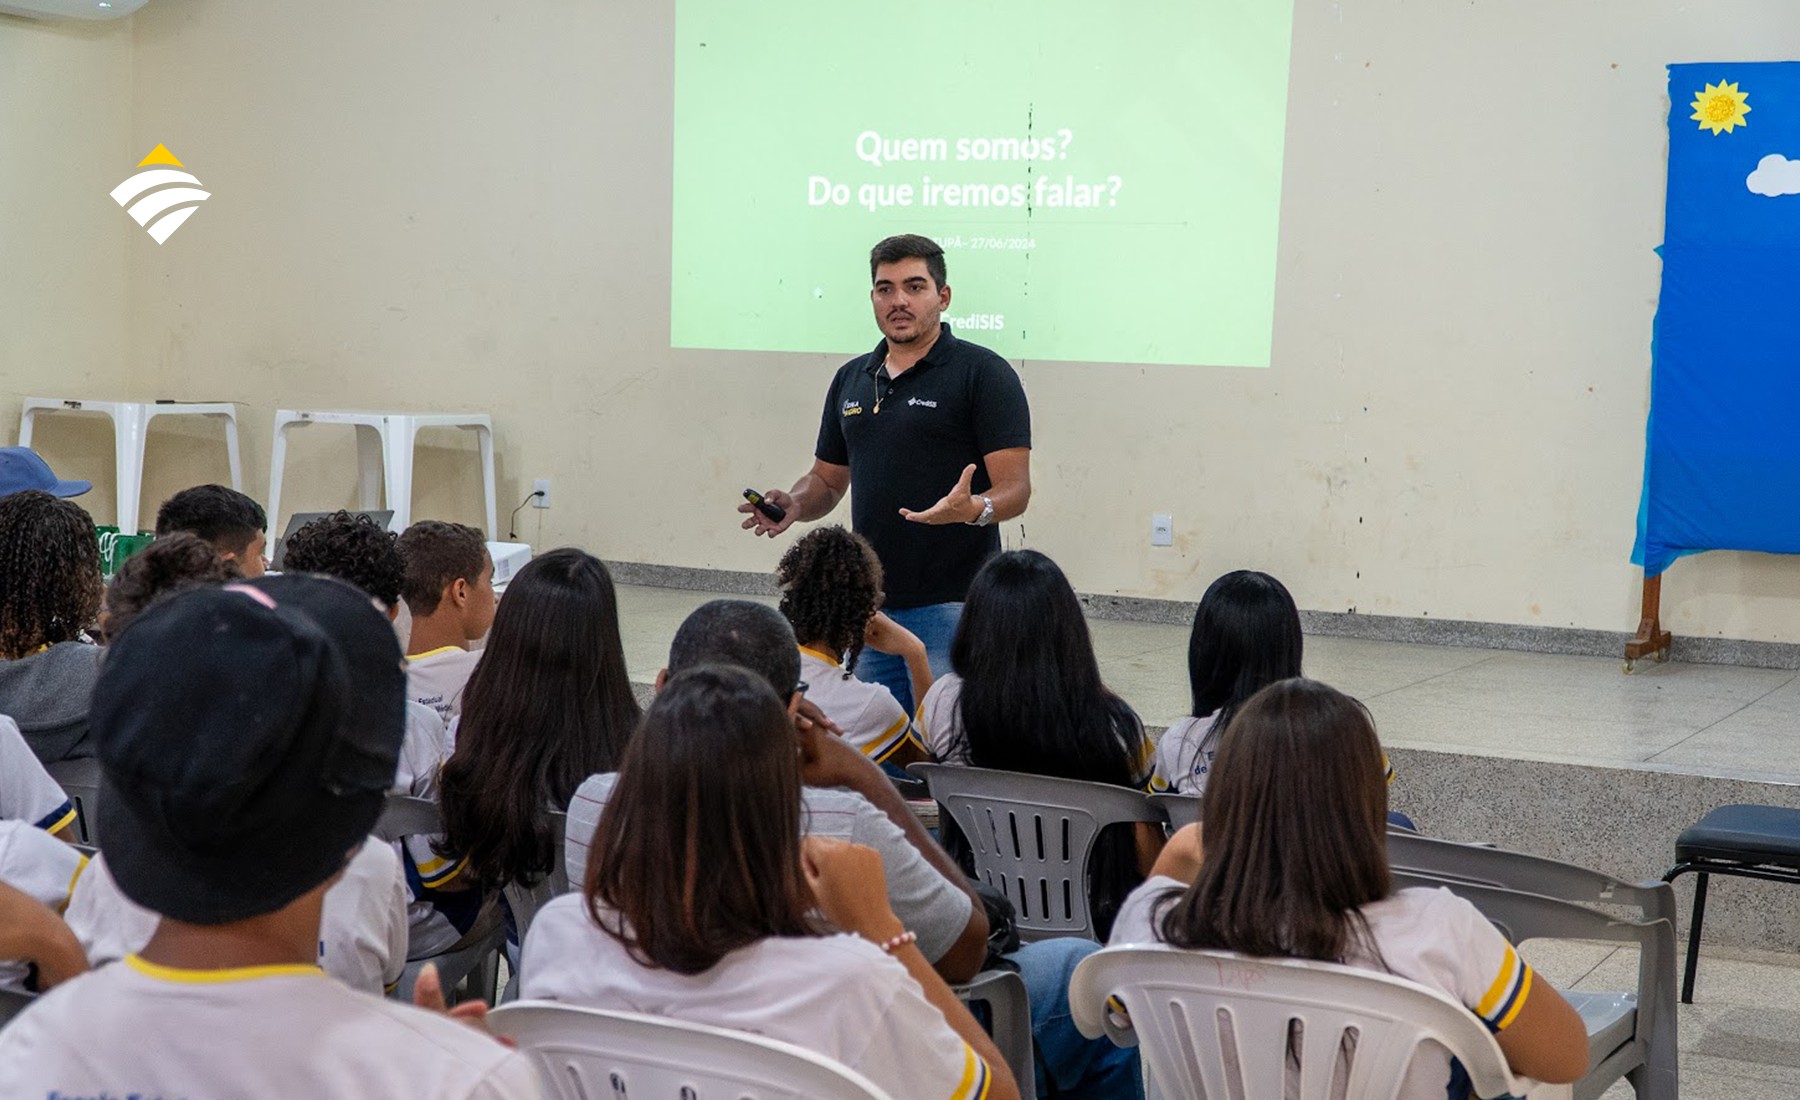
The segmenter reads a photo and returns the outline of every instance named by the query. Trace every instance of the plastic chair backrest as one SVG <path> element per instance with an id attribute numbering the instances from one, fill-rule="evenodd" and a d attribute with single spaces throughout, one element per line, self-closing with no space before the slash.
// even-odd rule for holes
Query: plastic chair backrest
<path id="1" fill-rule="evenodd" d="M 511 881 L 503 887 L 503 895 L 512 916 L 518 944 L 522 944 L 537 911 L 554 898 L 570 891 L 563 854 L 567 822 L 566 811 L 550 811 L 549 818 L 552 835 L 553 869 L 549 875 L 530 885 Z"/>
<path id="2" fill-rule="evenodd" d="M 62 789 L 77 811 L 76 838 L 87 844 L 98 844 L 96 811 L 100 781 L 100 767 L 97 759 L 89 757 L 55 762 L 46 766 L 46 770 Z"/>
<path id="3" fill-rule="evenodd" d="M 1188 950 L 1159 945 L 1107 948 L 1080 962 L 1071 981 L 1071 1007 L 1077 1027 L 1089 1037 L 1122 1033 L 1107 1022 L 1107 1000 L 1115 996 L 1130 1015 L 1125 1035 L 1135 1035 L 1151 1076 L 1164 1096 L 1291 1098 L 1295 1100 L 1395 1100 L 1409 1064 L 1420 1047 L 1436 1043 L 1464 1065 L 1477 1096 L 1523 1095 L 1524 1087 L 1512 1076 L 1494 1039 L 1471 1012 L 1437 991 L 1385 974 L 1327 963 L 1286 959 L 1257 959 L 1226 952 Z M 1347 1050 L 1346 1033 L 1354 1031 L 1354 1047 Z M 1346 1087 L 1339 1093 L 1333 1083 L 1342 1075 Z"/>
<path id="4" fill-rule="evenodd" d="M 381 814 L 372 832 L 380 840 L 391 843 L 408 836 L 431 836 L 443 832 L 442 819 L 438 804 L 432 800 L 413 796 L 390 793 L 386 797 Z"/>
<path id="5" fill-rule="evenodd" d="M 1412 871 L 1448 882 L 1463 881 L 1545 896 L 1584 905 L 1629 905 L 1639 909 L 1642 920 L 1676 919 L 1676 905 L 1673 890 L 1659 879 L 1633 883 L 1594 870 L 1538 856 L 1479 845 L 1465 844 L 1398 831 L 1388 832 L 1388 858 L 1395 869 Z"/>
<path id="6" fill-rule="evenodd" d="M 1107 825 L 1132 822 L 1162 823 L 1165 819 L 1142 792 L 1107 784 L 942 764 L 913 764 L 908 770 L 924 778 L 934 800 L 955 819 L 968 841 L 980 879 L 1007 896 L 1016 908 L 1016 926 L 1025 940 L 1068 935 L 1097 938 L 1088 902 L 1089 861 L 1097 834 Z"/>
<path id="7" fill-rule="evenodd" d="M 1036 1060 L 1028 990 L 1019 974 L 1004 970 L 988 970 L 979 973 L 967 983 L 952 988 L 962 1002 L 985 1004 L 990 1018 L 988 1029 L 1017 1082 L 1034 1082 L 1036 1074 Z"/>
<path id="8" fill-rule="evenodd" d="M 5 990 L 0 990 L 0 1025 L 4 1024 L 33 1004 L 35 998 L 28 994 Z"/>
<path id="9" fill-rule="evenodd" d="M 447 995 L 465 977 L 475 977 L 473 995 L 490 1000 L 497 996 L 495 959 L 505 945 L 505 925 L 496 916 L 488 933 L 458 947 L 428 957 L 410 958 L 395 992 L 402 1000 L 410 1000 L 413 985 L 424 963 L 435 963 Z M 434 836 L 443 833 L 442 816 L 438 805 L 434 800 L 389 792 L 372 833 L 379 840 L 393 844 L 408 836 Z"/>
<path id="10" fill-rule="evenodd" d="M 1187 825 L 1199 823 L 1201 810 L 1201 796 L 1177 793 L 1159 793 L 1148 796 L 1151 803 L 1162 810 L 1169 824 L 1171 832 Z"/>
<path id="11" fill-rule="evenodd" d="M 1444 887 L 1466 899 L 1515 944 L 1540 938 L 1634 943 L 1640 951 L 1636 990 L 1618 996 L 1608 995 L 1616 1004 L 1632 1006 L 1602 1013 L 1599 1021 L 1589 1019 L 1592 1012 L 1581 1010 L 1592 1034 L 1597 1021 L 1605 1035 L 1624 1014 L 1630 1016 L 1624 1042 L 1609 1041 L 1590 1052 L 1591 1068 L 1577 1085 L 1579 1094 L 1598 1096 L 1610 1083 L 1642 1066 L 1637 1092 L 1641 1100 L 1673 1099 L 1677 1094 L 1678 1060 L 1674 922 L 1670 919 L 1627 920 L 1569 900 L 1496 886 L 1435 876 L 1395 867 L 1395 887 Z M 1644 907 L 1656 912 L 1665 908 L 1664 899 L 1651 898 Z M 1668 884 L 1656 883 L 1656 888 L 1673 893 Z M 1572 1003 L 1585 995 L 1567 994 Z M 1633 889 L 1649 891 L 1650 883 Z M 1623 899 L 1608 899 L 1617 904 L 1627 904 Z"/>
<path id="12" fill-rule="evenodd" d="M 747 1033 L 633 1013 L 609 1011 L 542 1001 L 521 1001 L 492 1010 L 486 1020 L 495 1035 L 511 1039 L 537 1066 L 546 1096 L 561 1100 L 708 1100 L 800 1100 L 813 1097 L 840 1100 L 887 1100 L 887 1095 L 865 1077 L 821 1055 L 790 1044 Z"/>

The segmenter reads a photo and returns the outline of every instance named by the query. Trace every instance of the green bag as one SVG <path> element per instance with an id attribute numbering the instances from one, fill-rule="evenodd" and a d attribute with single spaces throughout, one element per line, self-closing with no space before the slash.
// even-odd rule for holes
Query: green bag
<path id="1" fill-rule="evenodd" d="M 118 571 L 123 562 L 149 545 L 155 538 L 153 533 L 143 532 L 133 535 L 122 535 L 116 526 L 96 526 L 96 533 L 100 551 L 102 575 L 109 581 Z"/>

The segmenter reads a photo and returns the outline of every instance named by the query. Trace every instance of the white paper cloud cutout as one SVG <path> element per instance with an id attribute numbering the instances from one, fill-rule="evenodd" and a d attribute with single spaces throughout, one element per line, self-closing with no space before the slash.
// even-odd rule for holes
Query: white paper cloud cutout
<path id="1" fill-rule="evenodd" d="M 1757 167 L 1746 179 L 1746 186 L 1751 192 L 1768 197 L 1800 194 L 1800 160 L 1790 160 L 1779 153 L 1767 155 L 1760 160 Z"/>

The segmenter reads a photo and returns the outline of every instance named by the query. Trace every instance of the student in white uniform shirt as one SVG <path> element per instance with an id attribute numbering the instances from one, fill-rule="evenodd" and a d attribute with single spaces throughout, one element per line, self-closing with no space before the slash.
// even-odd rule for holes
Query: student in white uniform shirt
<path id="1" fill-rule="evenodd" d="M 356 851 L 341 877 L 325 892 L 317 962 L 324 972 L 355 988 L 381 997 L 399 981 L 408 960 L 408 894 L 399 859 L 391 846 L 369 837 Z M 89 966 L 98 967 L 141 951 L 154 935 L 160 917 L 126 897 L 107 868 L 104 855 L 96 855 L 76 882 L 63 917 L 81 945 Z"/>
<path id="2" fill-rule="evenodd" d="M 53 914 L 62 914 L 69 904 L 71 890 L 84 876 L 88 861 L 79 851 L 36 827 L 18 820 L 0 820 L 0 882 Z M 18 993 L 35 993 L 53 983 L 47 981 L 31 984 L 31 965 L 41 954 L 50 965 L 52 979 L 70 976 L 83 967 L 70 956 L 58 971 L 58 954 L 52 945 L 49 949 L 0 951 L 0 990 Z M 18 910 L 10 910 L 0 903 L 0 919 L 23 920 Z M 57 936 L 55 943 L 66 942 Z"/>
<path id="3" fill-rule="evenodd" d="M 103 780 L 97 815 L 118 886 L 130 900 L 162 915 L 157 930 L 139 953 L 58 986 L 0 1032 L 0 1096 L 280 1096 L 294 1100 L 412 1097 L 505 1100 L 543 1095 L 529 1062 L 462 1022 L 353 991 L 321 973 L 316 963 L 324 895 L 377 819 L 395 768 L 404 718 L 402 653 L 390 627 L 359 592 L 331 579 L 289 575 L 180 594 L 144 613 L 115 643 L 96 687 L 92 710 Z M 385 644 L 387 660 L 372 664 L 345 658 L 350 640 L 357 649 Z"/>
<path id="4" fill-rule="evenodd" d="M 771 686 L 743 668 L 719 665 L 694 668 L 669 679 L 625 753 L 615 789 L 592 842 L 598 856 L 580 893 L 557 897 L 539 912 L 527 937 L 521 969 L 521 996 L 633 1011 L 749 1031 L 805 1047 L 845 1064 L 897 1097 L 1016 1100 L 1019 1090 L 992 1042 L 920 951 L 916 939 L 887 904 L 879 855 L 864 847 L 822 838 L 800 839 L 800 765 L 791 745 L 790 718 Z"/>
<path id="5" fill-rule="evenodd" d="M 886 896 L 893 912 L 918 938 L 918 948 L 947 982 L 968 981 L 988 958 L 988 917 L 965 877 L 914 816 L 880 769 L 831 730 L 826 717 L 794 685 L 800 669 L 793 632 L 782 615 L 766 605 L 744 600 L 714 600 L 698 608 L 681 624 L 671 645 L 668 667 L 657 675 L 659 692 L 674 674 L 706 664 L 728 664 L 750 670 L 787 699 L 793 722 L 784 739 L 797 739 L 802 767 L 800 828 L 807 837 L 847 841 L 874 850 L 881 859 Z M 1136 1051 L 1083 1037 L 1073 1023 L 1066 996 L 1070 977 L 1079 960 L 1099 947 L 1091 941 L 1062 938 L 1025 944 L 1004 958 L 1020 972 L 1030 994 L 1032 1031 L 1038 1057 L 1038 1094 L 1123 1100 L 1143 1095 Z M 585 882 L 591 842 L 618 775 L 601 773 L 585 781 L 569 804 L 564 863 L 571 884 Z"/>
<path id="6" fill-rule="evenodd" d="M 460 714 L 463 690 L 480 656 L 469 645 L 487 634 L 495 616 L 494 567 L 481 531 L 467 525 L 425 519 L 410 525 L 398 540 L 406 565 L 401 594 L 412 620 L 407 649 L 409 698 L 435 709 L 447 727 Z"/>
<path id="7" fill-rule="evenodd" d="M 60 786 L 49 774 L 26 743 L 16 724 L 11 718 L 0 715 L 0 820 L 20 821 L 67 840 L 75 839 L 73 830 L 77 811 Z"/>
<path id="8" fill-rule="evenodd" d="M 392 623 L 398 616 L 407 565 L 396 536 L 363 515 L 341 510 L 312 521 L 290 536 L 284 552 L 283 568 L 290 573 L 318 573 L 349 582 L 375 601 Z M 440 836 L 406 836 L 396 847 L 409 889 L 410 959 L 428 958 L 486 932 L 479 924 L 485 898 L 462 877 L 463 863 L 437 853 Z M 440 769 L 450 753 L 450 736 L 435 711 L 408 699 L 405 732 L 392 791 L 436 800 Z"/>
<path id="9" fill-rule="evenodd" d="M 1151 876 L 1127 901 L 1111 933 L 1112 945 L 1161 941 L 1181 946 L 1320 960 L 1379 970 L 1435 988 L 1461 1002 L 1492 1031 L 1515 1074 L 1557 1083 L 1575 1080 L 1588 1070 L 1588 1036 L 1578 1015 L 1471 904 L 1444 889 L 1394 888 L 1386 853 L 1386 783 L 1374 724 L 1360 703 L 1318 682 L 1291 678 L 1268 686 L 1245 702 L 1223 735 L 1198 826 L 1186 826 L 1167 845 Z M 1412 1062 L 1400 1096 L 1405 1100 L 1468 1096 L 1467 1076 L 1441 1052 L 1426 1052 Z"/>
<path id="10" fill-rule="evenodd" d="M 801 679 L 808 684 L 807 697 L 841 728 L 843 738 L 870 758 L 894 770 L 927 758 L 909 715 L 886 686 L 856 678 L 854 671 L 863 647 L 900 656 L 906 661 L 914 698 L 923 700 L 933 681 L 928 656 L 920 639 L 879 612 L 883 594 L 881 565 L 868 541 L 838 525 L 814 529 L 795 543 L 782 557 L 775 572 L 782 591 L 780 610 L 792 626 L 800 645 Z"/>
<path id="11" fill-rule="evenodd" d="M 379 992 L 398 979 L 408 957 L 408 923 L 417 923 L 425 932 L 413 938 L 423 944 L 418 957 L 434 954 L 457 941 L 460 935 L 428 902 L 411 900 L 397 850 L 386 860 L 366 843 L 349 865 L 345 880 L 328 892 L 319 954 L 326 971 L 357 987 Z M 181 591 L 242 579 L 234 560 L 220 556 L 212 542 L 178 528 L 127 560 L 107 588 L 100 621 L 109 638 L 118 638 L 150 606 Z M 125 956 L 148 942 L 157 917 L 121 896 L 101 858 L 75 893 L 67 916 L 94 967 Z M 433 711 L 408 704 L 406 732 L 394 788 L 417 795 L 432 783 L 443 755 L 443 728 Z M 177 519 L 200 524 L 206 509 L 223 507 L 215 490 L 237 498 L 243 495 L 213 485 L 177 493 L 163 509 L 184 501 Z M 395 878 L 399 882 L 400 926 L 395 947 Z M 381 661 L 385 650 L 376 645 L 360 659 Z M 234 531 L 215 515 L 207 529 Z M 430 857 L 429 837 L 415 840 Z"/>
<path id="12" fill-rule="evenodd" d="M 889 904 L 919 937 L 919 947 L 949 982 L 967 981 L 978 972 L 987 954 L 987 915 L 963 875 L 931 838 L 877 766 L 829 732 L 810 729 L 798 739 L 804 764 L 801 827 L 807 834 L 835 837 L 873 848 L 882 854 Z M 671 676 L 702 664 L 731 664 L 754 671 L 770 684 L 797 685 L 799 666 L 794 635 L 786 620 L 772 607 L 744 600 L 713 600 L 692 612 L 679 628 L 671 645 L 668 666 L 656 678 L 659 692 Z M 588 777 L 569 802 L 565 842 L 565 865 L 570 883 L 585 881 L 590 842 L 617 777 L 614 771 Z M 802 706 L 802 693 L 790 685 L 786 695 L 792 707 Z M 783 740 L 789 751 L 794 751 L 796 731 L 790 727 Z"/>

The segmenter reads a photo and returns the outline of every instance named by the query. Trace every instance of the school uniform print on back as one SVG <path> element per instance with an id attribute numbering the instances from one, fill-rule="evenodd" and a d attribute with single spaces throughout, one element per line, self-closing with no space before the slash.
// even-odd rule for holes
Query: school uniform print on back
<path id="1" fill-rule="evenodd" d="M 481 653 L 452 646 L 448 646 L 407 657 L 407 691 L 409 699 L 429 707 L 436 711 L 441 721 L 447 725 L 460 716 L 463 692 L 475 666 L 479 661 Z"/>

